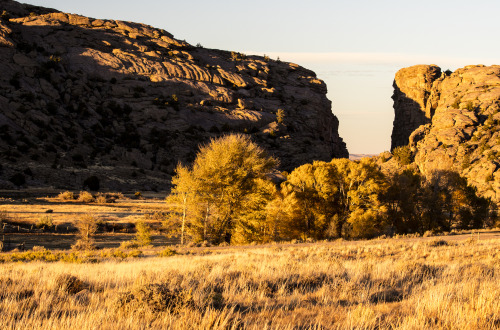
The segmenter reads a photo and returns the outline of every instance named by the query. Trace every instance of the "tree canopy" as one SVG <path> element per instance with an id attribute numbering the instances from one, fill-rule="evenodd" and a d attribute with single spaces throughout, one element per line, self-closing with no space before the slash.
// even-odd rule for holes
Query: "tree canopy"
<path id="1" fill-rule="evenodd" d="M 194 240 L 206 240 L 218 243 L 225 241 L 230 241 L 233 234 L 238 233 L 242 234 L 246 231 L 241 228 L 249 224 L 244 215 L 248 213 L 248 207 L 258 199 L 254 192 L 262 190 L 266 186 L 265 181 L 267 176 L 274 171 L 277 164 L 276 159 L 267 155 L 263 149 L 253 142 L 246 135 L 233 134 L 214 140 L 200 148 L 192 167 L 178 166 L 173 181 L 172 195 L 169 200 L 172 204 L 181 205 L 184 228 Z"/>
<path id="2" fill-rule="evenodd" d="M 329 162 L 317 161 L 300 166 L 287 175 L 280 186 L 269 179 L 272 173 L 276 173 L 277 160 L 269 156 L 246 135 L 227 135 L 202 146 L 191 166 L 178 165 L 173 181 L 173 189 L 167 200 L 171 210 L 165 224 L 171 234 L 180 237 L 182 245 L 186 241 L 207 241 L 213 243 L 231 242 L 236 244 L 254 242 L 261 243 L 294 239 L 369 238 L 385 234 L 389 235 L 441 230 L 480 228 L 489 222 L 491 210 L 491 202 L 478 196 L 476 190 L 467 184 L 467 180 L 452 172 L 437 172 L 427 178 L 411 167 L 402 167 L 394 173 L 384 175 L 375 159 L 367 158 L 357 161 L 345 159 L 334 159 Z"/>

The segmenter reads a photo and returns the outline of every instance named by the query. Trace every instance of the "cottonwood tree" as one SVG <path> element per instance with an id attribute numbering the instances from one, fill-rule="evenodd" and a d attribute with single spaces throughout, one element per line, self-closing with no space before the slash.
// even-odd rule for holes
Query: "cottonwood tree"
<path id="1" fill-rule="evenodd" d="M 302 239 L 312 237 L 320 240 L 326 232 L 333 215 L 338 212 L 337 203 L 338 188 L 335 184 L 338 176 L 335 166 L 326 162 L 315 161 L 311 164 L 306 164 L 299 167 L 292 171 L 288 177 L 287 181 L 282 184 L 282 188 L 287 198 L 288 208 L 289 225 L 302 234 Z"/>
<path id="2" fill-rule="evenodd" d="M 456 172 L 448 170 L 433 171 L 426 177 L 414 170 L 407 169 L 403 171 L 394 173 L 388 180 L 389 186 L 384 197 L 385 202 L 388 207 L 391 226 L 394 233 L 407 233 L 431 231 L 447 231 L 451 229 L 463 229 L 482 228 L 490 219 L 491 202 L 487 199 L 477 195 L 477 190 L 468 184 L 466 179 L 462 177 Z"/>
<path id="3" fill-rule="evenodd" d="M 180 164 L 179 164 L 175 170 L 176 174 L 172 179 L 172 184 L 175 188 L 167 198 L 165 202 L 170 206 L 171 212 L 164 225 L 169 230 L 171 234 L 176 235 L 180 234 L 181 241 L 181 245 L 183 245 L 185 241 L 185 237 L 187 229 L 186 226 L 186 221 L 188 217 L 188 211 L 193 212 L 193 208 L 197 203 L 196 196 L 196 189 L 197 185 L 189 168 Z"/>
<path id="4" fill-rule="evenodd" d="M 351 161 L 347 159 L 335 159 L 331 162 L 337 169 L 340 174 L 337 184 L 340 195 L 339 198 L 339 206 L 340 210 L 337 224 L 336 225 L 336 234 L 339 238 L 342 234 L 345 223 L 349 224 L 350 233 L 347 234 L 354 237 L 363 237 L 368 238 L 382 233 L 386 228 L 387 209 L 382 202 L 382 196 L 387 186 L 385 178 L 373 159 L 368 158 L 364 158 L 359 161 Z"/>
<path id="5" fill-rule="evenodd" d="M 264 150 L 251 141 L 247 135 L 233 134 L 214 140 L 200 148 L 193 165 L 189 168 L 179 166 L 173 184 L 172 195 L 179 201 L 178 206 L 182 205 L 182 212 L 176 212 L 182 214 L 180 227 L 190 230 L 192 237 L 219 243 L 223 241 L 230 241 L 232 234 L 245 232 L 242 228 L 234 229 L 240 226 L 249 225 L 242 216 L 248 217 L 248 212 L 244 210 L 251 199 L 255 200 L 262 184 L 262 180 L 275 169 L 277 162 L 274 158 L 267 155 Z"/>
<path id="6" fill-rule="evenodd" d="M 246 195 L 241 204 L 241 207 L 238 215 L 235 219 L 236 222 L 232 237 L 232 241 L 237 244 L 242 243 L 254 242 L 263 243 L 269 242 L 276 239 L 276 223 L 268 218 L 268 213 L 267 206 L 275 197 L 277 193 L 277 189 L 275 184 L 268 180 L 259 178 L 255 180 L 255 184 L 251 191 Z"/>
<path id="7" fill-rule="evenodd" d="M 387 177 L 388 187 L 383 197 L 384 202 L 388 209 L 388 220 L 391 234 L 401 234 L 414 233 L 420 231 L 421 223 L 420 213 L 423 190 L 423 182 L 426 180 L 416 170 L 408 169 L 402 171 L 398 171 Z"/>
<path id="8" fill-rule="evenodd" d="M 345 159 L 335 159 L 330 162 L 315 162 L 311 164 L 306 164 L 296 169 L 288 176 L 288 180 L 281 185 L 288 188 L 288 199 L 295 211 L 288 215 L 297 220 L 292 222 L 296 229 L 304 233 L 306 237 L 320 239 L 326 236 L 339 237 L 345 236 L 364 237 L 373 236 L 383 231 L 385 225 L 386 209 L 382 203 L 380 197 L 385 188 L 384 176 L 373 161 L 366 159 L 356 162 Z"/>

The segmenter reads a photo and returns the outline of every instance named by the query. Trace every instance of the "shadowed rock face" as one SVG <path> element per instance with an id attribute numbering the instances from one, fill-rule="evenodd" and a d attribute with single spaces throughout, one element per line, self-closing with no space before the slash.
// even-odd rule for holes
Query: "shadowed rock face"
<path id="1" fill-rule="evenodd" d="M 415 162 L 425 175 L 431 175 L 437 171 L 446 170 L 453 170 L 466 177 L 469 183 L 475 186 L 482 195 L 491 198 L 497 203 L 500 199 L 500 65 L 487 67 L 480 65 L 460 68 L 449 75 L 443 74 L 433 80 L 432 85 L 422 85 L 419 80 L 409 80 L 401 83 L 405 84 L 408 95 L 415 93 L 422 95 L 428 95 L 427 102 L 419 103 L 420 108 L 415 106 L 413 111 L 426 114 L 425 118 L 431 118 L 430 122 L 415 129 L 405 144 L 409 144 L 415 155 Z M 396 116 L 406 114 L 395 102 L 395 108 Z M 422 66 L 404 69 L 400 71 L 422 70 Z M 394 123 L 404 121 L 404 118 L 396 118 Z M 430 65 L 428 69 L 434 72 L 439 72 Z M 416 84 L 413 91 L 411 85 Z M 431 86 L 427 90 L 424 86 Z"/>
<path id="2" fill-rule="evenodd" d="M 391 150 L 396 147 L 408 144 L 411 133 L 421 125 L 429 123 L 432 117 L 436 104 L 436 100 L 431 95 L 433 84 L 441 75 L 441 69 L 434 65 L 418 65 L 399 70 L 396 75 L 393 85 L 394 89 L 393 95 L 395 116 L 391 141 Z"/>
<path id="3" fill-rule="evenodd" d="M 326 97 L 326 86 L 314 73 L 295 64 L 277 61 L 262 57 L 192 46 L 175 38 L 166 31 L 136 23 L 95 19 L 59 12 L 55 10 L 25 5 L 12 1 L 0 1 L 0 12 L 7 11 L 0 20 L 0 188 L 13 187 L 8 179 L 21 172 L 30 184 L 80 189 L 85 178 L 95 175 L 100 178 L 102 187 L 110 189 L 162 189 L 167 186 L 177 162 L 192 162 L 199 145 L 222 134 L 237 132 L 250 134 L 256 142 L 280 159 L 281 169 L 288 170 L 313 160 L 329 160 L 333 157 L 348 157 L 347 149 L 338 134 L 338 121 L 331 111 L 331 103 Z M 278 121 L 277 110 L 282 109 L 285 116 Z"/>

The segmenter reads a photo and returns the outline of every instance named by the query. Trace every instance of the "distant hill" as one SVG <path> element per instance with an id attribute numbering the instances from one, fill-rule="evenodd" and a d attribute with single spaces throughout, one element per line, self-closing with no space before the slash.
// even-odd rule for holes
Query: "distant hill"
<path id="1" fill-rule="evenodd" d="M 96 19 L 23 4 L 13 1 L 1 0 L 0 6 L 0 115 L 0 190 L 21 185 L 82 188 L 86 179 L 93 176 L 97 177 L 102 187 L 109 189 L 161 189 L 169 184 L 174 169 L 178 162 L 188 163 L 193 160 L 199 145 L 215 137 L 232 132 L 244 133 L 280 159 L 282 170 L 289 170 L 312 160 L 329 160 L 333 157 L 348 157 L 348 152 L 338 133 L 338 120 L 331 112 L 331 103 L 326 97 L 327 87 L 313 72 L 295 64 L 233 52 L 196 47 L 175 38 L 168 32 L 138 23 Z"/>
<path id="2" fill-rule="evenodd" d="M 377 156 L 377 154 L 349 154 L 349 159 L 352 160 L 359 160 L 363 158 Z"/>

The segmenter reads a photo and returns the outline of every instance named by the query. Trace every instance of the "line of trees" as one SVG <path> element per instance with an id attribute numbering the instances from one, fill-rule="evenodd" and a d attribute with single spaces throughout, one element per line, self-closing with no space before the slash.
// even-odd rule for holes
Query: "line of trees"
<path id="1" fill-rule="evenodd" d="M 334 159 L 330 162 L 315 161 L 296 168 L 278 185 L 273 178 L 278 162 L 244 135 L 229 135 L 213 141 L 201 148 L 192 166 L 178 165 L 173 182 L 173 190 L 166 200 L 170 210 L 165 226 L 171 235 L 180 236 L 182 245 L 187 241 L 208 241 L 216 244 L 224 242 L 233 243 L 264 242 L 296 239 L 363 238 L 406 233 L 449 230 L 453 228 L 480 228 L 493 224 L 490 200 L 478 196 L 476 190 L 454 172 L 440 171 L 427 180 L 416 171 L 405 170 L 389 176 L 383 174 L 373 158 L 354 161 L 343 159 Z"/>

